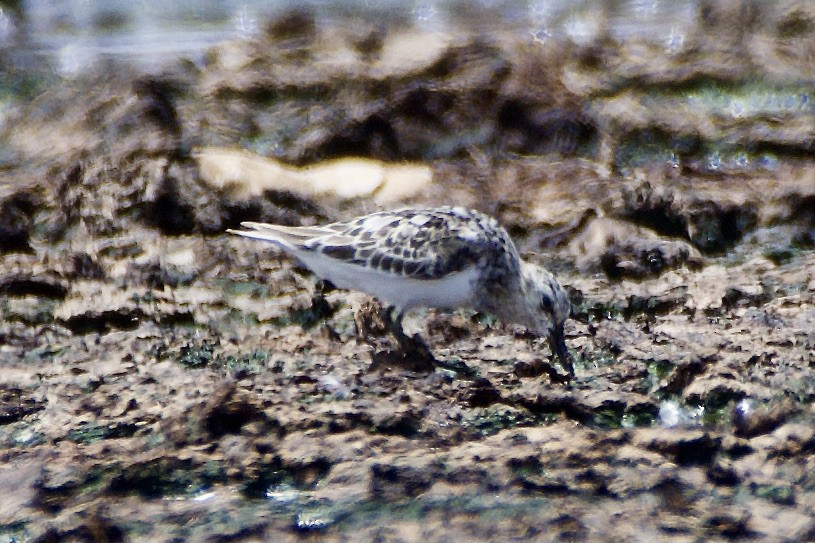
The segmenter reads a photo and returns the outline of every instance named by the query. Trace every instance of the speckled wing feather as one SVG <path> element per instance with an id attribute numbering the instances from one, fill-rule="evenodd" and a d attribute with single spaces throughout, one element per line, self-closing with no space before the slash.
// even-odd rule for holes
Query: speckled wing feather
<path id="1" fill-rule="evenodd" d="M 320 252 L 342 261 L 419 279 L 437 279 L 477 264 L 483 266 L 504 258 L 509 267 L 517 266 L 517 252 L 507 233 L 494 219 L 477 212 L 457 207 L 442 207 L 431 209 L 405 209 L 375 213 L 346 222 L 340 222 L 313 229 L 311 233 L 316 235 L 302 242 L 302 248 Z"/>

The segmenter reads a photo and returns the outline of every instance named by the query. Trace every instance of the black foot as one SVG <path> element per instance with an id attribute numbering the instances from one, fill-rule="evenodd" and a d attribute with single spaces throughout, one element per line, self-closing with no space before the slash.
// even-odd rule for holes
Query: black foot
<path id="1" fill-rule="evenodd" d="M 560 373 L 555 366 L 554 362 L 545 360 L 541 358 L 537 358 L 530 362 L 524 362 L 520 361 L 516 363 L 513 369 L 513 373 L 518 377 L 523 378 L 535 378 L 545 374 L 547 375 L 552 383 L 563 384 L 569 383 L 572 379 L 572 375 Z"/>
<path id="2" fill-rule="evenodd" d="M 436 362 L 428 346 L 418 333 L 411 336 L 406 335 L 402 327 L 403 313 L 392 306 L 382 309 L 382 317 L 386 324 L 391 335 L 396 341 L 398 345 L 398 352 L 404 363 L 414 371 L 431 371 L 435 368 Z"/>
<path id="3" fill-rule="evenodd" d="M 404 333 L 402 326 L 402 314 L 392 307 L 377 307 L 372 304 L 365 304 L 356 317 L 359 336 L 373 347 L 373 369 L 396 366 L 418 372 L 429 372 L 435 369 L 436 361 L 427 345 L 417 333 L 411 337 Z"/>

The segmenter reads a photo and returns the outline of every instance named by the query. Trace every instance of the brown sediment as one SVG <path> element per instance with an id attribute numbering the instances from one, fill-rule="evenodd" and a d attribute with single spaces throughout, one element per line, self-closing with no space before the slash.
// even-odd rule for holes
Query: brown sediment
<path id="1" fill-rule="evenodd" d="M 665 540 L 805 541 L 815 537 L 815 430 L 812 403 L 815 398 L 815 164 L 812 153 L 811 73 L 811 9 L 749 7 L 761 15 L 705 7 L 681 50 L 605 37 L 594 46 L 540 42 L 520 35 L 464 31 L 429 38 L 405 29 L 344 36 L 297 18 L 295 36 L 281 22 L 257 42 L 238 42 L 215 49 L 203 70 L 149 78 L 115 74 L 52 88 L 10 112 L 0 135 L 7 151 L 0 197 L 0 492 L 0 533 L 21 539 L 168 540 L 297 540 L 312 533 L 326 540 Z M 365 296 L 338 290 L 314 294 L 313 276 L 270 246 L 229 238 L 223 232 L 245 220 L 310 225 L 375 211 L 376 188 L 354 195 L 322 185 L 319 194 L 266 188 L 256 191 L 213 186 L 192 154 L 193 148 L 238 147 L 247 137 L 294 168 L 352 155 L 382 161 L 426 163 L 433 180 L 415 179 L 421 190 L 393 190 L 394 205 L 465 204 L 495 216 L 529 258 L 546 265 L 570 291 L 575 308 L 564 332 L 577 374 L 569 384 L 555 383 L 548 346 L 479 314 L 426 312 L 406 318 L 406 332 L 423 337 L 439 365 L 432 371 L 376 357 L 385 347 L 360 340 L 357 328 Z M 734 117 L 718 105 L 765 95 L 769 101 Z M 768 107 L 778 94 L 802 100 L 785 109 Z M 781 78 L 773 88 L 756 85 L 756 73 Z M 750 36 L 735 31 L 742 20 Z"/>

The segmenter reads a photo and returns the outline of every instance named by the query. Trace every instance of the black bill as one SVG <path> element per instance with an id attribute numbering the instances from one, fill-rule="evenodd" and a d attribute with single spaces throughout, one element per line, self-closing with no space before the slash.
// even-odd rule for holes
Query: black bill
<path id="1" fill-rule="evenodd" d="M 550 347 L 553 353 L 556 354 L 561 364 L 571 377 L 575 376 L 573 363 L 565 342 L 565 337 L 563 324 L 562 323 L 553 327 L 550 333 L 549 340 Z"/>

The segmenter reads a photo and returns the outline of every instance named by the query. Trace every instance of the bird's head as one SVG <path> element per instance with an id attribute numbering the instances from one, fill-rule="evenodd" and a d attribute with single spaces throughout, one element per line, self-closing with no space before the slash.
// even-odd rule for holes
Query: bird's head
<path id="1" fill-rule="evenodd" d="M 550 272 L 539 266 L 526 263 L 522 268 L 521 274 L 522 288 L 528 315 L 527 325 L 533 333 L 547 336 L 553 353 L 557 355 L 561 363 L 570 374 L 574 375 L 573 365 L 565 343 L 564 330 L 564 323 L 570 317 L 572 307 L 566 291 Z"/>

